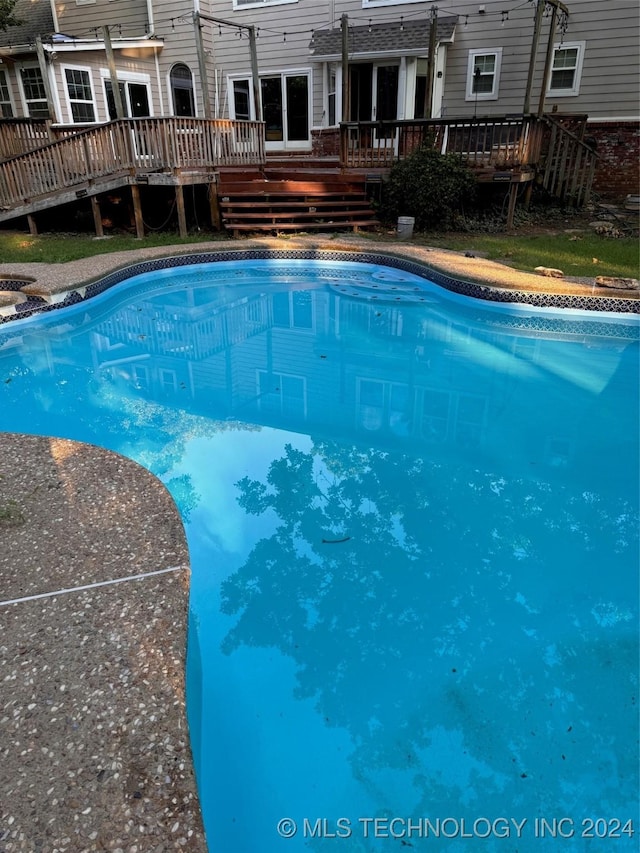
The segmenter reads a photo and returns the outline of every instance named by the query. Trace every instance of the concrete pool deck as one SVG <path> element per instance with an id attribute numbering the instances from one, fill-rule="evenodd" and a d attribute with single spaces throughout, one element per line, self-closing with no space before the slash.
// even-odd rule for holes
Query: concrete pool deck
<path id="1" fill-rule="evenodd" d="M 164 853 L 171 850 L 206 851 L 186 727 L 184 684 L 189 575 L 185 535 L 176 507 L 161 483 L 135 463 L 100 448 L 54 439 L 0 433 L 0 725 L 0 853 L 83 853 L 91 851 L 120 851 L 124 853 Z M 490 287 L 637 300 L 638 292 L 598 288 L 591 282 L 551 278 L 519 272 L 484 259 L 408 244 L 375 242 L 368 238 L 346 236 L 337 238 L 267 238 L 204 243 L 103 255 L 67 264 L 0 264 L 0 278 L 30 278 L 36 287 L 51 293 L 87 284 L 116 269 L 144 260 L 181 254 L 250 249 L 343 250 L 397 255 Z"/>

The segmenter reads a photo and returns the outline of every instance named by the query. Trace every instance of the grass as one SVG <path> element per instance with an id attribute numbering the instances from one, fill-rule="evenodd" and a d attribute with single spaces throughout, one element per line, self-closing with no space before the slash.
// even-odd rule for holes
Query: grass
<path id="1" fill-rule="evenodd" d="M 609 238 L 587 231 L 582 233 L 516 234 L 476 234 L 454 233 L 444 235 L 435 233 L 415 235 L 413 243 L 461 251 L 468 251 L 506 264 L 520 270 L 532 271 L 538 266 L 560 268 L 568 277 L 594 277 L 598 275 L 632 278 L 639 278 L 640 263 L 638 241 L 635 237 Z M 0 263 L 25 263 L 34 262 L 61 263 L 96 255 L 129 250 L 138 250 L 142 247 L 186 245 L 227 238 L 224 233 L 202 232 L 182 239 L 175 233 L 151 234 L 140 240 L 130 235 L 119 235 L 99 240 L 89 235 L 75 234 L 47 234 L 32 236 L 21 233 L 0 231 Z M 380 235 L 370 235 L 373 239 L 380 240 Z"/>
<path id="2" fill-rule="evenodd" d="M 420 236 L 416 239 L 429 245 L 460 251 L 469 251 L 490 259 L 508 264 L 516 269 L 531 272 L 538 266 L 552 267 L 562 270 L 567 277 L 594 277 L 599 275 L 630 278 L 638 278 L 640 271 L 640 257 L 638 240 L 632 237 L 610 238 L 591 233 L 577 234 L 562 234 L 522 235 L 470 235 L 456 234 L 437 237 L 433 235 Z"/>
<path id="3" fill-rule="evenodd" d="M 186 245 L 226 238 L 225 234 L 201 232 L 182 239 L 178 234 L 169 232 L 151 234 L 141 240 L 132 235 L 117 235 L 99 240 L 89 234 L 46 234 L 32 236 L 21 233 L 0 231 L 0 263 L 29 263 L 33 262 L 62 263 L 103 254 L 132 250 L 138 250 L 143 247 Z"/>

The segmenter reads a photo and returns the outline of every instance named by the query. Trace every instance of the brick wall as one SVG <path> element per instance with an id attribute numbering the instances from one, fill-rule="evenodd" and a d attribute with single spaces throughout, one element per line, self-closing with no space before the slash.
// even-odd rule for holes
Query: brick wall
<path id="1" fill-rule="evenodd" d="M 312 129 L 311 133 L 312 137 L 312 155 L 318 157 L 339 156 L 340 152 L 340 131 L 338 127 Z"/>
<path id="2" fill-rule="evenodd" d="M 640 124 L 636 122 L 606 123 L 588 123 L 585 133 L 585 141 L 595 140 L 597 152 L 599 156 L 593 186 L 594 193 L 605 201 L 623 201 L 628 194 L 637 195 L 640 191 Z"/>

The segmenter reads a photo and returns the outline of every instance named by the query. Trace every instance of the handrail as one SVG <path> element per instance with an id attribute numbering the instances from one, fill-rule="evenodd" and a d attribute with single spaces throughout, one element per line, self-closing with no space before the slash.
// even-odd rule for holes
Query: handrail
<path id="1" fill-rule="evenodd" d="M 532 163 L 532 133 L 536 120 L 534 116 L 517 115 L 428 119 L 407 119 L 388 121 L 351 121 L 341 123 L 341 159 L 344 166 L 388 166 L 426 144 L 442 153 L 454 153 L 472 165 L 514 167 Z"/>
<path id="2" fill-rule="evenodd" d="M 542 120 L 549 130 L 546 148 L 541 154 L 541 182 L 547 191 L 564 201 L 580 206 L 588 202 L 597 162 L 599 156 L 595 150 L 582 139 L 550 115 L 544 115 Z"/>
<path id="3" fill-rule="evenodd" d="M 264 130 L 261 122 L 174 117 L 170 118 L 132 118 L 120 119 L 79 131 L 0 163 L 0 206 L 9 209 L 76 185 L 129 173 L 203 169 L 208 170 L 224 165 L 262 165 L 264 161 Z"/>

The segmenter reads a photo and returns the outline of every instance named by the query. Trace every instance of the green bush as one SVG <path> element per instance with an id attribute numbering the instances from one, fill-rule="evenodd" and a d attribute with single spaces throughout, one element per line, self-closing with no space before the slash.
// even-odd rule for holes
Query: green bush
<path id="1" fill-rule="evenodd" d="M 441 154 L 426 146 L 417 150 L 407 158 L 393 165 L 384 187 L 381 216 L 389 222 L 394 222 L 398 216 L 411 216 L 415 218 L 415 227 L 419 230 L 435 228 L 446 229 L 454 226 L 464 202 L 470 203 L 474 200 L 476 186 L 475 179 L 468 167 L 454 154 Z"/>

